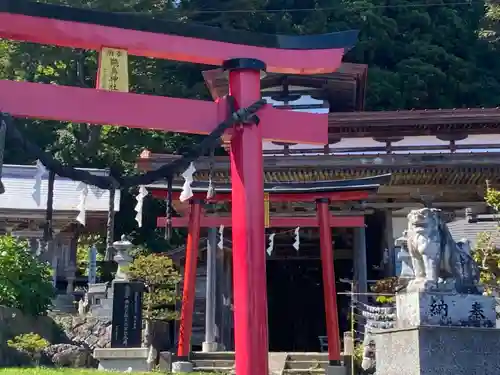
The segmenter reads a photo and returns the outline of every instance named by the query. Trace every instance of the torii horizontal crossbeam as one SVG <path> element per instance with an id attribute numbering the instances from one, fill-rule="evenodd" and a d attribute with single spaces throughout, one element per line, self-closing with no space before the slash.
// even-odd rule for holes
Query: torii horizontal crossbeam
<path id="1" fill-rule="evenodd" d="M 197 134 L 208 134 L 221 122 L 227 118 L 228 106 L 225 98 L 215 102 L 99 90 L 94 89 L 4 80 L 0 80 L 0 100 L 1 110 L 13 116 L 48 120 L 67 121 L 78 123 L 105 124 L 152 130 L 157 130 Z M 264 125 L 262 129 L 264 139 L 269 140 L 318 144 L 328 144 L 327 114 L 302 113 L 276 109 L 267 104 L 257 114 Z"/>
<path id="2" fill-rule="evenodd" d="M 293 228 L 297 227 L 306 228 L 315 228 L 319 226 L 318 217 L 303 217 L 291 216 L 289 217 L 271 217 L 269 227 L 274 228 Z M 357 228 L 365 226 L 364 216 L 340 216 L 332 215 L 329 221 L 330 227 L 345 228 Z M 200 226 L 204 228 L 211 228 L 218 227 L 222 225 L 227 228 L 232 226 L 232 218 L 230 217 L 203 216 L 201 219 Z M 172 227 L 177 228 L 188 228 L 188 217 L 174 217 L 172 220 Z M 166 217 L 157 217 L 157 227 L 166 227 Z"/>

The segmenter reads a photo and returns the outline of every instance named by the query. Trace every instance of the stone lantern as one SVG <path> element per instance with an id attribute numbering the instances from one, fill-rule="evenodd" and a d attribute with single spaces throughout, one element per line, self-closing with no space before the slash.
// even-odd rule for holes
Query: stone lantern
<path id="1" fill-rule="evenodd" d="M 126 268 L 129 266 L 133 259 L 129 254 L 129 252 L 134 245 L 127 239 L 125 235 L 122 235 L 121 240 L 113 243 L 113 247 L 116 251 L 116 254 L 113 259 L 117 264 L 118 266 L 114 281 L 128 281 L 128 276 L 126 273 Z"/>

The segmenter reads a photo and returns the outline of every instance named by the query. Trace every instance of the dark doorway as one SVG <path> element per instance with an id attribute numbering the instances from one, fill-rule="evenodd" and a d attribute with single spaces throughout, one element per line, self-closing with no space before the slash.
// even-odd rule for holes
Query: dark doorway
<path id="1" fill-rule="evenodd" d="M 271 351 L 321 351 L 318 336 L 326 336 L 326 329 L 323 294 L 321 264 L 320 259 L 301 259 L 291 259 L 269 260 L 267 264 L 268 317 L 269 323 L 269 343 Z"/>
<path id="2" fill-rule="evenodd" d="M 368 269 L 367 275 L 369 280 L 377 280 L 384 277 L 381 267 L 383 259 L 384 230 L 385 220 L 384 213 L 376 211 L 374 214 L 365 216 L 366 228 L 366 243 L 367 265 Z"/>

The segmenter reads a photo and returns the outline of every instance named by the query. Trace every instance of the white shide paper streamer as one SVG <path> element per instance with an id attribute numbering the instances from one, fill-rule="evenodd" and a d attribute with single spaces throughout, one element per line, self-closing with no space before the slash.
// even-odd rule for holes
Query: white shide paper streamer
<path id="1" fill-rule="evenodd" d="M 143 206 L 144 198 L 148 195 L 148 191 L 144 185 L 140 185 L 142 186 L 139 186 L 139 190 L 137 195 L 136 198 L 137 204 L 136 202 L 135 210 L 136 214 L 135 219 L 138 224 L 139 228 L 142 227 L 143 210 Z"/>
<path id="2" fill-rule="evenodd" d="M 32 190 L 32 196 L 38 207 L 41 203 L 41 190 L 42 178 L 46 173 L 47 171 L 45 167 L 40 161 L 41 160 L 37 160 L 36 165 L 35 177 L 34 175 L 35 181 Z"/>
<path id="3" fill-rule="evenodd" d="M 269 241 L 267 250 L 266 250 L 268 255 L 271 256 L 272 253 L 274 248 L 274 238 L 276 235 L 277 234 L 273 233 L 269 235 Z"/>
<path id="4" fill-rule="evenodd" d="M 82 182 L 78 185 L 77 189 L 80 193 L 80 198 L 78 206 L 77 204 L 77 209 L 79 213 L 76 219 L 81 225 L 85 226 L 86 224 L 86 202 L 88 195 L 89 192 L 88 185 Z"/>
<path id="5" fill-rule="evenodd" d="M 219 237 L 218 248 L 222 250 L 223 250 L 224 246 L 224 225 L 220 225 L 219 232 Z"/>
<path id="6" fill-rule="evenodd" d="M 193 192 L 191 186 L 192 182 L 194 181 L 193 176 L 196 171 L 196 169 L 194 165 L 194 163 L 191 163 L 184 173 L 182 175 L 185 181 L 183 187 L 179 200 L 182 202 L 184 202 L 188 200 L 192 197 L 193 197 Z"/>
<path id="7" fill-rule="evenodd" d="M 293 246 L 297 252 L 298 250 L 299 252 L 300 244 L 300 227 L 298 227 L 294 230 L 295 238 L 295 243 L 294 241 Z"/>

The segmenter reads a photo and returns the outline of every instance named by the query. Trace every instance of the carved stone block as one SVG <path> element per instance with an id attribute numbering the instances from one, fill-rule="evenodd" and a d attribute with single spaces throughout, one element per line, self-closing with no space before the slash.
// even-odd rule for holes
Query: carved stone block
<path id="1" fill-rule="evenodd" d="M 375 332 L 377 367 L 377 373 L 385 375 L 498 375 L 500 366 L 500 352 L 497 348 L 500 344 L 500 330 L 488 328 L 429 326 L 422 326 L 404 329 L 393 329 Z"/>
<path id="2" fill-rule="evenodd" d="M 451 294 L 432 292 L 413 292 L 409 293 L 401 293 L 396 296 L 397 318 L 397 328 L 403 328 L 414 327 L 423 325 L 432 326 L 484 327 L 489 328 L 496 326 L 496 302 L 494 297 L 480 295 L 462 294 Z"/>

